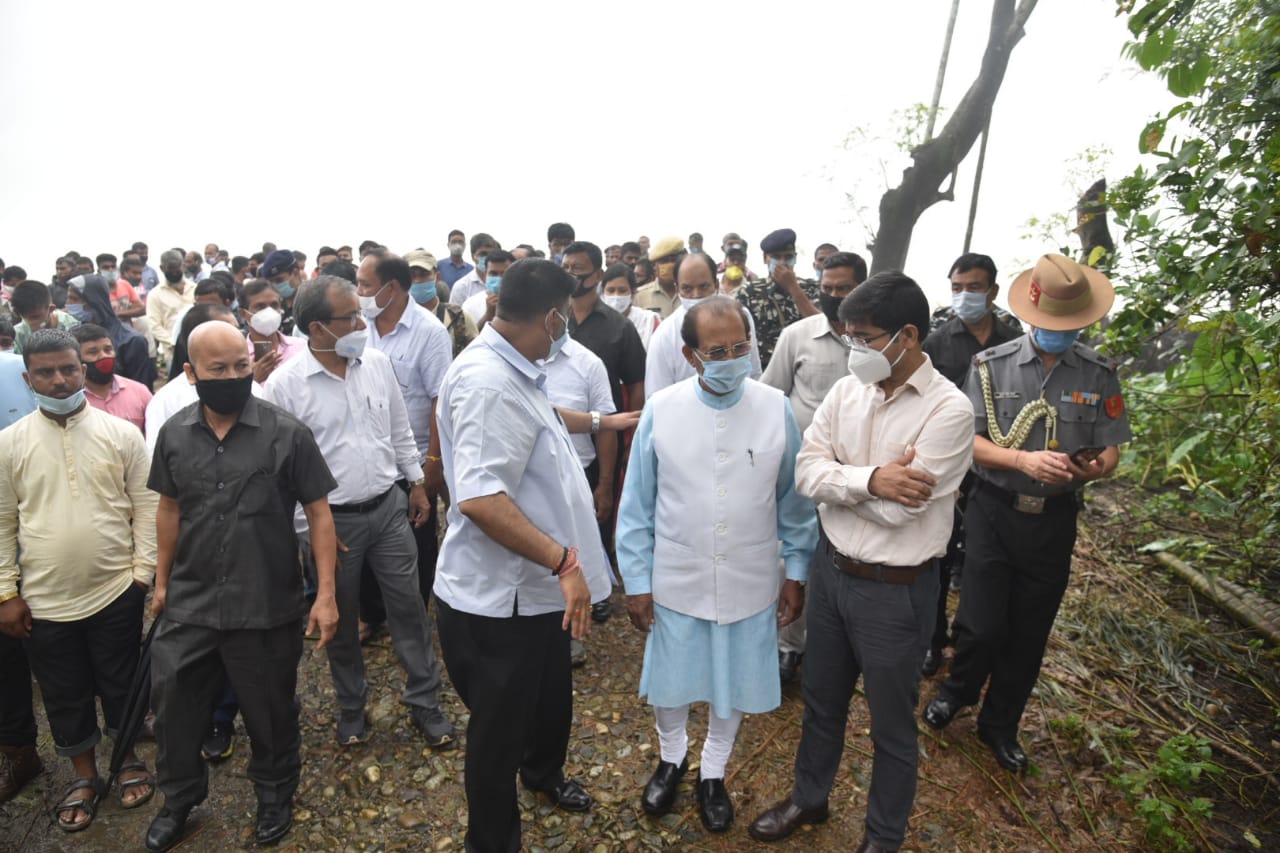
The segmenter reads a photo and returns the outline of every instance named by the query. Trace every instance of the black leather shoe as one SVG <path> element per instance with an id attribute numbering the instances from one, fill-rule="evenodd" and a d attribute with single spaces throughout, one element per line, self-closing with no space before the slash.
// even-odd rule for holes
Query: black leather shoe
<path id="1" fill-rule="evenodd" d="M 291 827 L 292 821 L 292 803 L 290 799 L 280 803 L 259 803 L 255 841 L 260 847 L 274 844 L 286 835 Z"/>
<path id="2" fill-rule="evenodd" d="M 933 677 L 939 670 L 943 660 L 942 649 L 930 648 L 926 653 L 922 663 L 921 672 L 924 677 Z"/>
<path id="3" fill-rule="evenodd" d="M 824 802 L 819 806 L 809 809 L 801 809 L 791 799 L 787 798 L 758 816 L 748 829 L 749 836 L 759 841 L 771 842 L 785 839 L 801 826 L 818 824 L 826 821 L 829 816 L 828 804 Z"/>
<path id="4" fill-rule="evenodd" d="M 710 832 L 725 832 L 733 822 L 734 809 L 723 779 L 700 779 L 697 790 L 697 798 L 700 805 L 700 813 L 703 824 Z"/>
<path id="5" fill-rule="evenodd" d="M 680 765 L 660 760 L 657 768 L 644 788 L 642 796 L 642 806 L 645 812 L 651 815 L 660 816 L 666 814 L 674 803 L 678 786 L 688 769 L 687 756 Z"/>
<path id="6" fill-rule="evenodd" d="M 608 621 L 612 614 L 612 606 L 610 601 L 607 599 L 592 605 L 591 610 L 591 618 L 595 623 L 602 624 Z"/>
<path id="7" fill-rule="evenodd" d="M 793 681 L 796 676 L 798 666 L 802 657 L 801 653 L 793 651 L 779 651 L 779 673 L 781 682 L 785 684 Z"/>
<path id="8" fill-rule="evenodd" d="M 864 837 L 860 845 L 855 853 L 894 853 L 888 848 L 884 848 Z"/>
<path id="9" fill-rule="evenodd" d="M 979 728 L 978 733 L 979 739 L 987 745 L 1001 767 L 1014 772 L 1024 772 L 1028 765 L 1028 758 L 1015 737 L 1011 737 L 995 734 Z"/>
<path id="10" fill-rule="evenodd" d="M 577 782 L 562 778 L 558 781 L 543 787 L 535 787 L 525 782 L 525 787 L 531 790 L 545 794 L 551 801 L 554 806 L 570 812 L 586 812 L 593 806 L 593 800 Z"/>
<path id="11" fill-rule="evenodd" d="M 940 730 L 946 727 L 954 718 L 960 709 L 961 705 L 944 694 L 938 694 L 928 705 L 922 715 L 923 721 L 933 729 Z"/>
<path id="12" fill-rule="evenodd" d="M 171 849 L 182 840 L 190 808 L 170 809 L 164 806 L 153 820 L 145 836 L 145 848 L 153 853 L 162 853 Z"/>

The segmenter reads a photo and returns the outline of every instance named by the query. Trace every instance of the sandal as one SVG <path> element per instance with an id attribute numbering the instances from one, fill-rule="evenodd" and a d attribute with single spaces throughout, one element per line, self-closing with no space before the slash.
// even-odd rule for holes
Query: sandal
<path id="1" fill-rule="evenodd" d="M 106 783 L 99 777 L 77 779 L 71 783 L 64 794 L 64 798 L 69 797 L 77 790 L 90 789 L 93 793 L 92 797 L 73 800 L 65 800 L 57 805 L 54 810 L 57 824 L 64 832 L 72 833 L 84 830 L 93 822 L 99 802 L 107 792 Z M 82 811 L 88 814 L 88 819 L 78 823 L 62 819 L 63 813 Z"/>
<path id="2" fill-rule="evenodd" d="M 143 762 L 139 760 L 123 764 L 117 773 L 121 807 L 125 809 L 132 809 L 140 807 L 150 801 L 154 797 L 156 786 L 154 778 Z M 129 789 L 144 785 L 149 786 L 150 789 L 146 795 L 127 803 L 123 794 Z M 119 779 L 120 774 L 142 771 L 143 775 L 130 779 Z"/>
<path id="3" fill-rule="evenodd" d="M 383 629 L 383 623 L 378 623 L 372 624 L 361 621 L 358 624 L 358 637 L 360 645 L 366 645 L 378 638 Z"/>

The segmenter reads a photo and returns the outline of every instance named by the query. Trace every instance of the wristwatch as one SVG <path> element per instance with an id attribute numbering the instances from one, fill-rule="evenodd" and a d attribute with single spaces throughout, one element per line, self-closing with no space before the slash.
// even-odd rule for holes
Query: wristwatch
<path id="1" fill-rule="evenodd" d="M 591 433 L 595 434 L 599 432 L 601 424 L 601 415 L 599 411 L 590 411 L 591 421 Z"/>
<path id="2" fill-rule="evenodd" d="M 425 484 L 425 478 L 418 478 L 409 482 L 410 488 L 426 485 Z"/>

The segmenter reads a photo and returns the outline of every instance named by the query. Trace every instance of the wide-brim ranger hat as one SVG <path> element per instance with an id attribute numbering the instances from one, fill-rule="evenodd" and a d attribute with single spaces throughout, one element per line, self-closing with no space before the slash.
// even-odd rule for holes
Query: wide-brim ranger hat
<path id="1" fill-rule="evenodd" d="M 1049 331 L 1070 331 L 1086 328 L 1104 317 L 1114 304 L 1115 288 L 1105 274 L 1059 254 L 1045 254 L 1038 259 L 1034 267 L 1025 271 L 1017 277 L 1010 287 L 1008 299 L 1011 310 L 1020 319 L 1032 326 Z"/>

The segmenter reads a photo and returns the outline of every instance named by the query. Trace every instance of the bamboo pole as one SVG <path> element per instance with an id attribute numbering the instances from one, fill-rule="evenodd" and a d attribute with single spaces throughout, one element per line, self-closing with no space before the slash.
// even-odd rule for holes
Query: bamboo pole
<path id="1" fill-rule="evenodd" d="M 1226 612 L 1239 623 L 1257 631 L 1273 644 L 1280 646 L 1280 609 L 1239 585 L 1223 579 L 1209 577 L 1168 552 L 1157 552 L 1154 556 L 1160 564 L 1170 569 L 1196 591 L 1203 595 Z"/>

